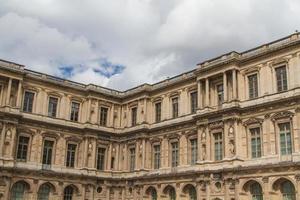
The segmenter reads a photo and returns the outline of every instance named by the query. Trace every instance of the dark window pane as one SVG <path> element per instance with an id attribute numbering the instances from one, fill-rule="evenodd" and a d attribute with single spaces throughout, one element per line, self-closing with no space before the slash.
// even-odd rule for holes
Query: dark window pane
<path id="1" fill-rule="evenodd" d="M 74 167 L 75 162 L 76 150 L 77 145 L 75 144 L 68 144 L 67 149 L 67 155 L 66 166 L 69 167 Z"/>
<path id="2" fill-rule="evenodd" d="M 24 112 L 31 112 L 33 111 L 33 107 L 34 93 L 32 92 L 26 91 L 24 96 L 23 109 Z"/>
<path id="3" fill-rule="evenodd" d="M 137 107 L 135 107 L 131 109 L 131 118 L 132 126 L 135 126 L 137 123 Z"/>
<path id="4" fill-rule="evenodd" d="M 191 113 L 196 113 L 196 112 L 198 105 L 198 93 L 196 92 L 194 92 L 190 94 L 191 104 Z"/>
<path id="5" fill-rule="evenodd" d="M 52 117 L 56 117 L 57 110 L 58 100 L 57 98 L 51 97 L 49 98 L 48 111 L 48 116 Z"/>
<path id="6" fill-rule="evenodd" d="M 178 98 L 173 98 L 172 101 L 172 116 L 173 118 L 177 118 L 178 116 L 179 109 L 177 108 L 179 107 L 178 104 Z"/>
<path id="7" fill-rule="evenodd" d="M 108 112 L 108 108 L 104 107 L 101 107 L 100 112 L 100 125 L 103 126 L 107 126 L 107 120 Z"/>
<path id="8" fill-rule="evenodd" d="M 80 104 L 75 102 L 72 102 L 71 107 L 71 115 L 70 120 L 74 121 L 78 121 L 79 114 L 79 110 Z"/>
<path id="9" fill-rule="evenodd" d="M 18 146 L 17 153 L 17 160 L 22 161 L 26 161 L 27 157 L 28 146 L 29 142 L 29 137 L 21 136 L 19 136 Z"/>
<path id="10" fill-rule="evenodd" d="M 161 102 L 157 103 L 155 105 L 155 120 L 156 122 L 160 122 L 161 120 Z"/>

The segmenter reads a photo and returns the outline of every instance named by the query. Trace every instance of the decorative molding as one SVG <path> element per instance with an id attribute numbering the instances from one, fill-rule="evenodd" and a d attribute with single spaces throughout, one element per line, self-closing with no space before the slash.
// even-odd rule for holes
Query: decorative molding
<path id="1" fill-rule="evenodd" d="M 223 121 L 219 121 L 210 123 L 209 124 L 208 126 L 210 130 L 217 129 L 223 129 L 224 125 Z"/>
<path id="2" fill-rule="evenodd" d="M 276 113 L 271 116 L 271 119 L 274 121 L 281 119 L 287 118 L 291 119 L 294 115 L 295 114 L 289 111 L 283 111 L 281 112 Z"/>
<path id="3" fill-rule="evenodd" d="M 248 126 L 253 124 L 257 124 L 261 125 L 262 124 L 264 120 L 260 118 L 250 118 L 242 122 L 243 126 Z"/>

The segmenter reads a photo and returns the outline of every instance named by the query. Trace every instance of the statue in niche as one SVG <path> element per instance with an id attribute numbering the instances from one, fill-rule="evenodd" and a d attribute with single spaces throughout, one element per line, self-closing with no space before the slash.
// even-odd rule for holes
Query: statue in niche
<path id="1" fill-rule="evenodd" d="M 206 138 L 206 132 L 204 130 L 201 135 L 201 140 L 205 140 Z"/>
<path id="2" fill-rule="evenodd" d="M 231 156 L 232 156 L 236 153 L 235 152 L 234 140 L 230 140 L 229 143 L 229 151 Z"/>
<path id="3" fill-rule="evenodd" d="M 125 146 L 122 150 L 122 158 L 124 161 L 126 149 Z"/>
<path id="4" fill-rule="evenodd" d="M 93 146 L 92 143 L 89 143 L 88 146 L 88 155 L 90 156 L 91 155 L 93 150 Z"/>
<path id="5" fill-rule="evenodd" d="M 12 138 L 12 133 L 10 129 L 9 128 L 6 132 L 5 139 L 5 144 L 9 144 Z"/>
<path id="6" fill-rule="evenodd" d="M 229 137 L 233 137 L 234 135 L 234 130 L 233 126 L 230 126 L 228 130 L 228 135 Z"/>
<path id="7" fill-rule="evenodd" d="M 141 143 L 139 146 L 139 155 L 142 156 L 143 149 L 143 145 Z"/>
<path id="8" fill-rule="evenodd" d="M 202 159 L 203 161 L 206 160 L 206 146 L 204 143 L 202 146 Z"/>

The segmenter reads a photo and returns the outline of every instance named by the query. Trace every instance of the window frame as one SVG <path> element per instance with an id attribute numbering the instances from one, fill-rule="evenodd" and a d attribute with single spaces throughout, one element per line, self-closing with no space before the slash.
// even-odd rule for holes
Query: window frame
<path id="1" fill-rule="evenodd" d="M 156 101 L 158 102 L 154 102 L 154 114 L 155 118 L 154 116 L 155 120 L 154 118 L 155 123 L 158 123 L 162 121 L 162 101 Z M 157 105 L 161 105 L 160 106 L 159 112 L 160 110 L 159 115 L 158 115 L 157 109 Z"/>
<path id="2" fill-rule="evenodd" d="M 259 73 L 260 72 L 257 71 L 247 74 L 247 87 L 248 85 L 247 90 L 248 99 L 250 99 L 250 100 L 258 98 L 260 95 L 260 88 Z M 253 93 L 257 95 L 255 96 L 251 96 L 250 93 L 251 95 L 250 90 L 250 77 L 253 77 L 251 76 L 256 76 L 256 93 Z"/>
<path id="3" fill-rule="evenodd" d="M 130 108 L 130 114 L 131 122 L 131 126 L 133 127 L 138 125 L 138 118 L 137 120 L 138 116 L 138 106 L 134 106 Z"/>
<path id="4" fill-rule="evenodd" d="M 222 161 L 224 158 L 224 152 L 225 154 L 224 148 L 225 144 L 224 146 L 224 132 L 222 131 L 216 131 L 212 133 L 213 145 L 213 157 L 214 155 L 213 160 L 216 161 Z M 221 142 L 221 156 L 220 160 L 218 157 L 217 159 L 216 150 L 217 152 L 216 148 L 216 144 L 217 142 L 219 143 Z M 216 135 L 219 134 L 220 134 L 222 138 L 217 140 L 216 142 Z"/>
<path id="5" fill-rule="evenodd" d="M 58 118 L 59 114 L 60 99 L 60 97 L 52 95 L 49 95 L 48 98 L 47 114 L 48 117 L 54 118 Z M 49 115 L 49 111 L 50 99 L 53 98 L 57 99 L 57 103 L 56 108 L 55 116 L 51 116 Z"/>
<path id="6" fill-rule="evenodd" d="M 281 156 L 289 156 L 293 154 L 294 150 L 293 133 L 293 128 L 292 121 L 290 120 L 279 120 L 277 121 L 276 122 L 276 126 L 277 134 L 276 134 L 278 138 L 278 154 Z M 281 136 L 280 125 L 282 124 L 288 124 L 290 129 L 289 131 L 290 133 L 290 152 L 286 152 L 285 154 L 282 154 L 281 140 Z M 287 139 L 285 136 L 285 142 L 287 145 Z M 287 151 L 288 147 L 286 146 L 285 150 Z M 285 135 L 286 137 L 286 133 L 285 131 Z"/>
<path id="7" fill-rule="evenodd" d="M 172 96 L 171 99 L 171 109 L 172 119 L 178 118 L 179 116 L 179 103 L 180 99 L 179 101 L 179 96 L 175 95 L 177 96 Z M 177 100 L 177 101 L 175 104 L 174 101 Z M 177 105 L 175 108 L 174 105 Z"/>
<path id="8" fill-rule="evenodd" d="M 152 146 L 152 168 L 155 170 L 157 170 L 161 168 L 161 143 L 159 142 L 155 142 L 157 143 L 153 143 Z M 159 146 L 159 153 L 157 153 L 158 152 L 155 150 L 155 146 L 156 147 Z M 156 163 L 157 159 L 156 161 L 156 155 L 158 154 L 159 155 L 158 163 Z"/>
<path id="9" fill-rule="evenodd" d="M 261 126 L 256 124 L 256 125 L 254 124 L 250 126 L 249 125 L 248 129 L 249 147 L 250 148 L 249 153 L 250 156 L 248 156 L 252 159 L 261 159 L 259 158 L 263 157 L 263 135 L 262 128 Z M 260 146 L 260 156 L 253 157 L 252 138 L 253 139 L 251 130 L 254 130 L 255 129 L 259 130 Z M 256 136 L 255 138 L 257 139 L 258 137 Z M 257 155 L 257 152 L 256 153 Z"/>
<path id="10" fill-rule="evenodd" d="M 216 98 L 217 102 L 217 106 L 221 106 L 224 102 L 224 84 L 223 82 L 221 83 L 217 83 L 215 84 Z M 220 90 L 219 92 L 219 87 L 222 87 L 222 93 Z M 221 101 L 219 98 L 221 95 Z"/>
<path id="11" fill-rule="evenodd" d="M 81 107 L 82 105 L 80 104 L 82 103 L 76 100 L 71 100 L 70 110 L 69 117 L 70 115 L 69 119 L 70 121 L 75 122 L 80 122 L 80 117 Z M 78 113 L 77 120 L 73 119 L 72 118 L 72 113 L 73 103 L 75 103 L 79 105 L 78 109 Z"/>
<path id="12" fill-rule="evenodd" d="M 45 167 L 45 169 L 49 169 L 47 167 L 51 167 L 53 164 L 54 162 L 55 164 L 55 156 L 56 150 L 55 152 L 56 146 L 56 139 L 49 137 L 43 137 L 42 150 L 42 152 L 41 161 L 43 169 Z M 53 142 L 52 150 L 51 161 L 50 166 L 49 165 L 50 164 L 45 164 L 43 163 L 44 155 L 45 141 L 49 141 Z M 43 165 L 47 165 L 48 166 L 46 166 Z"/>
<path id="13" fill-rule="evenodd" d="M 189 151 L 189 164 L 192 165 L 196 165 L 198 160 L 198 139 L 196 134 L 195 136 L 193 136 L 188 138 L 189 149 L 188 153 Z M 193 154 L 193 148 L 192 141 L 195 141 L 195 151 Z M 194 160 L 195 159 L 193 162 L 193 155 L 195 156 Z"/>
<path id="14" fill-rule="evenodd" d="M 96 169 L 99 171 L 105 171 L 106 169 L 106 165 L 107 161 L 106 163 L 107 155 L 107 147 L 102 145 L 97 145 L 96 154 Z M 99 161 L 99 156 L 98 152 L 99 154 L 99 149 L 104 149 L 103 160 L 103 169 L 99 169 L 98 167 Z"/>
<path id="15" fill-rule="evenodd" d="M 17 148 L 15 154 L 15 158 L 17 162 L 27 162 L 30 157 L 31 152 L 31 148 L 32 136 L 29 134 L 25 133 L 21 133 L 17 135 Z M 29 138 L 28 142 L 27 147 L 26 159 L 21 159 L 17 157 L 18 155 L 19 145 L 20 137 L 27 137 Z"/>
<path id="16" fill-rule="evenodd" d="M 99 108 L 99 120 L 98 122 L 100 126 L 104 127 L 108 127 L 109 119 L 109 114 L 110 108 L 107 106 L 100 105 Z M 105 124 L 102 124 L 102 119 L 101 121 L 102 113 L 102 109 L 107 109 L 106 115 L 106 119 Z"/>
<path id="17" fill-rule="evenodd" d="M 198 104 L 198 91 L 196 90 L 192 90 L 194 91 L 190 91 L 189 94 L 190 111 L 191 114 L 195 114 L 197 111 L 199 105 Z M 193 102 L 193 94 L 195 94 L 195 100 L 194 105 Z M 195 108 L 193 108 L 193 104 L 194 106 L 195 104 Z"/>
<path id="18" fill-rule="evenodd" d="M 170 155 L 170 166 L 171 168 L 175 168 L 179 166 L 180 164 L 180 143 L 178 139 L 174 139 L 169 141 L 170 149 L 169 147 L 170 151 L 169 149 Z M 173 143 L 177 143 L 177 149 L 174 150 L 172 144 L 175 144 Z M 176 153 L 176 159 L 174 162 L 173 157 L 173 153 Z"/>
<path id="19" fill-rule="evenodd" d="M 66 147 L 65 166 L 66 168 L 75 169 L 77 165 L 77 160 L 79 144 L 75 142 L 71 141 L 67 141 L 66 143 Z M 72 145 L 76 145 L 74 156 L 74 162 L 73 166 L 69 166 L 67 165 L 68 161 L 68 148 L 69 144 Z"/>
<path id="20" fill-rule="evenodd" d="M 35 111 L 36 94 L 36 92 L 32 90 L 28 89 L 25 89 L 23 93 L 22 108 L 22 112 L 29 113 L 34 113 Z M 25 98 L 26 93 L 32 93 L 33 95 L 32 106 L 32 110 L 30 111 L 24 110 Z"/>
<path id="21" fill-rule="evenodd" d="M 275 66 L 274 67 L 275 84 L 275 89 L 276 93 L 278 93 L 285 92 L 289 90 L 289 73 L 288 64 L 286 63 L 282 63 L 284 64 L 279 64 Z M 279 91 L 278 79 L 277 74 L 277 70 L 281 69 L 279 68 L 283 68 L 285 69 L 286 83 L 286 88 L 283 88 L 284 86 L 284 84 L 281 85 L 282 87 L 281 91 L 280 89 Z M 281 83 L 283 83 L 282 80 Z"/>
<path id="22" fill-rule="evenodd" d="M 136 167 L 136 161 L 137 157 L 136 155 L 137 151 L 136 150 L 136 146 L 132 145 L 128 147 L 128 152 L 129 152 L 128 156 L 129 160 L 128 158 L 129 164 L 129 171 L 131 172 L 135 171 Z M 133 154 L 131 151 L 132 149 L 134 152 Z"/>

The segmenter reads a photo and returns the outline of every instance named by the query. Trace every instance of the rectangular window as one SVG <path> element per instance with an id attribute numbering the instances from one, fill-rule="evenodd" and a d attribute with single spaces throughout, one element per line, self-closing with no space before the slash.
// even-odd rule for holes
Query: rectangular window
<path id="1" fill-rule="evenodd" d="M 258 97 L 258 83 L 257 74 L 252 74 L 254 75 L 250 75 L 248 76 L 249 92 L 249 98 L 252 99 Z"/>
<path id="2" fill-rule="evenodd" d="M 172 116 L 173 118 L 177 118 L 178 116 L 178 98 L 173 98 L 172 101 Z"/>
<path id="3" fill-rule="evenodd" d="M 196 164 L 197 160 L 197 154 L 198 156 L 197 150 L 198 152 L 198 146 L 197 139 L 192 139 L 190 140 L 191 148 L 191 163 L 192 165 Z"/>
<path id="4" fill-rule="evenodd" d="M 217 133 L 215 134 L 214 135 L 214 140 L 215 156 L 215 160 L 222 160 L 223 158 L 223 142 L 222 133 Z"/>
<path id="5" fill-rule="evenodd" d="M 100 125 L 103 126 L 107 126 L 108 111 L 108 108 L 104 107 L 101 107 L 100 110 Z"/>
<path id="6" fill-rule="evenodd" d="M 132 126 L 138 125 L 137 124 L 137 107 L 135 107 L 131 109 L 131 118 Z"/>
<path id="7" fill-rule="evenodd" d="M 287 90 L 287 75 L 286 66 L 283 66 L 279 67 L 275 69 L 276 73 L 277 89 L 278 93 L 279 92 Z"/>
<path id="8" fill-rule="evenodd" d="M 17 160 L 20 161 L 25 161 L 27 160 L 27 156 L 29 141 L 29 137 L 21 136 L 19 136 L 18 146 L 17 153 Z"/>
<path id="9" fill-rule="evenodd" d="M 224 101 L 224 93 L 223 84 L 220 84 L 216 86 L 217 88 L 217 95 L 218 105 L 222 105 L 222 104 Z"/>
<path id="10" fill-rule="evenodd" d="M 79 116 L 79 112 L 80 104 L 76 102 L 72 102 L 71 107 L 71 115 L 70 120 L 73 121 L 78 121 Z"/>
<path id="11" fill-rule="evenodd" d="M 52 117 L 56 117 L 57 109 L 58 102 L 58 98 L 51 97 L 49 98 L 48 111 L 48 116 Z"/>
<path id="12" fill-rule="evenodd" d="M 292 153 L 292 145 L 291 136 L 290 123 L 288 122 L 289 123 L 284 123 L 278 124 L 279 127 L 280 143 L 281 154 L 284 155 L 288 155 Z"/>
<path id="13" fill-rule="evenodd" d="M 197 92 L 194 92 L 190 93 L 190 99 L 191 103 L 190 101 L 191 105 L 191 113 L 196 113 L 196 112 L 198 105 L 198 94 Z"/>
<path id="14" fill-rule="evenodd" d="M 105 157 L 105 153 L 106 149 L 104 148 L 99 147 L 97 150 L 97 169 L 100 170 L 104 170 Z"/>
<path id="15" fill-rule="evenodd" d="M 251 139 L 251 152 L 252 158 L 257 158 L 261 157 L 261 143 L 260 128 L 252 128 L 250 129 Z"/>
<path id="16" fill-rule="evenodd" d="M 43 154 L 43 158 L 42 162 L 43 166 L 43 169 L 47 169 L 51 166 L 52 162 L 52 158 L 53 148 L 54 142 L 49 140 L 45 140 L 44 143 Z"/>
<path id="17" fill-rule="evenodd" d="M 156 145 L 153 147 L 153 151 L 154 165 L 154 169 L 159 169 L 160 167 L 160 145 Z"/>
<path id="18" fill-rule="evenodd" d="M 135 152 L 135 148 L 130 148 L 130 171 L 134 171 L 135 167 L 135 155 L 136 157 Z"/>
<path id="19" fill-rule="evenodd" d="M 77 145 L 75 144 L 68 144 L 67 147 L 67 155 L 66 166 L 68 167 L 72 167 L 72 169 L 75 165 L 75 161 L 76 151 Z"/>
<path id="20" fill-rule="evenodd" d="M 33 109 L 34 93 L 32 92 L 26 91 L 24 96 L 23 109 L 24 112 L 32 112 L 33 110 Z"/>
<path id="21" fill-rule="evenodd" d="M 161 102 L 159 102 L 155 104 L 155 122 L 160 122 L 161 120 Z"/>
<path id="22" fill-rule="evenodd" d="M 171 159 L 172 159 L 171 161 L 172 167 L 177 167 L 179 163 L 179 151 L 178 142 L 175 142 L 171 143 L 171 155 L 172 155 Z"/>

